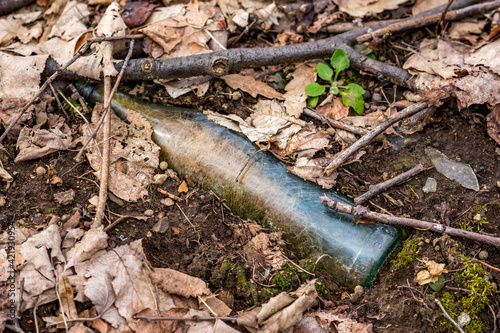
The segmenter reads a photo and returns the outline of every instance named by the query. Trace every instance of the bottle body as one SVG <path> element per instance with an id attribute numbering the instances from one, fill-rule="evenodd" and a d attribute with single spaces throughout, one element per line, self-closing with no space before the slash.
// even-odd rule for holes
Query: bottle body
<path id="1" fill-rule="evenodd" d="M 352 204 L 350 200 L 333 191 L 325 190 L 313 183 L 302 179 L 288 172 L 284 164 L 268 152 L 260 152 L 252 157 L 258 149 L 244 137 L 212 122 L 201 111 L 155 104 L 117 92 L 112 102 L 112 108 L 120 118 L 127 118 L 129 108 L 139 112 L 151 123 L 154 130 L 153 140 L 160 146 L 163 156 L 179 174 L 196 182 L 205 188 L 209 188 L 226 200 L 232 211 L 242 217 L 255 220 L 264 226 L 282 232 L 288 248 L 300 258 L 323 256 L 318 265 L 326 270 L 338 284 L 352 289 L 357 285 L 369 287 L 379 268 L 401 238 L 401 232 L 397 227 L 380 224 L 355 224 L 351 216 L 335 212 L 323 206 L 319 197 L 325 194 L 345 203 Z M 87 96 L 90 102 L 102 101 L 102 91 L 97 87 Z M 80 91 L 86 89 L 79 84 Z"/>

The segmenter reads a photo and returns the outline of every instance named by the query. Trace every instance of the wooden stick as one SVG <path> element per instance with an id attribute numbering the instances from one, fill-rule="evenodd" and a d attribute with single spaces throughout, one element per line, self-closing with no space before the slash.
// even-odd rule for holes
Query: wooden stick
<path id="1" fill-rule="evenodd" d="M 326 117 L 306 107 L 306 108 L 303 109 L 303 114 L 320 121 L 324 124 L 330 125 L 332 127 L 337 128 L 356 134 L 360 135 L 364 135 L 368 133 L 368 130 L 362 128 L 349 125 L 332 119 Z"/>
<path id="2" fill-rule="evenodd" d="M 328 176 L 340 166 L 347 161 L 347 159 L 359 150 L 367 145 L 380 134 L 393 124 L 418 112 L 427 107 L 426 101 L 421 103 L 413 104 L 407 108 L 395 114 L 377 126 L 353 144 L 344 150 L 340 152 L 334 156 L 329 164 L 325 169 L 325 174 Z"/>
<path id="3" fill-rule="evenodd" d="M 370 186 L 368 191 L 362 195 L 354 199 L 354 201 L 357 205 L 361 205 L 373 197 L 393 186 L 398 185 L 410 179 L 424 170 L 423 164 L 419 164 L 411 169 L 393 178 L 375 185 Z"/>
<path id="4" fill-rule="evenodd" d="M 236 322 L 238 318 L 224 317 L 186 317 L 188 318 L 183 317 L 179 318 L 173 317 L 169 317 L 149 316 L 145 316 L 137 315 L 132 317 L 135 319 L 142 319 L 150 321 L 152 320 L 173 321 L 214 321 L 218 319 L 223 321 Z"/>
<path id="5" fill-rule="evenodd" d="M 443 316 L 447 319 L 458 329 L 460 333 L 465 333 L 465 332 L 451 316 L 449 315 L 444 306 L 438 298 L 435 298 L 435 303 L 438 304 L 438 305 L 443 313 Z"/>
<path id="6" fill-rule="evenodd" d="M 419 28 L 431 25 L 439 22 L 442 17 L 442 13 L 436 13 L 436 14 L 423 17 L 417 17 L 401 22 L 394 23 L 382 28 L 360 36 L 355 39 L 357 43 L 362 43 L 371 40 L 374 36 L 379 37 L 384 35 L 387 33 L 392 33 L 404 31 L 415 28 Z M 474 5 L 446 13 L 445 17 L 447 21 L 454 21 L 473 15 L 487 12 L 500 7 L 500 1 L 495 1 Z M 449 3 L 444 9 L 448 9 Z"/>
<path id="7" fill-rule="evenodd" d="M 456 236 L 469 239 L 480 242 L 486 243 L 494 246 L 500 249 L 500 238 L 481 234 L 464 230 L 446 226 L 442 224 L 408 218 L 392 216 L 369 211 L 365 206 L 353 206 L 339 202 L 331 198 L 322 195 L 321 200 L 323 205 L 338 212 L 354 215 L 354 221 L 357 223 L 366 223 L 366 221 L 381 222 L 381 223 L 404 226 L 431 231 L 452 236 Z"/>

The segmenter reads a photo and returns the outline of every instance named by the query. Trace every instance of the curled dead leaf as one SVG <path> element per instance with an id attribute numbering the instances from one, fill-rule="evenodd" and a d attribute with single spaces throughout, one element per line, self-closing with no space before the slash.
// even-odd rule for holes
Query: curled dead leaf
<path id="1" fill-rule="evenodd" d="M 417 275 L 416 280 L 419 285 L 424 285 L 429 283 L 433 283 L 437 282 L 439 278 L 443 273 L 447 273 L 448 272 L 445 268 L 445 264 L 443 263 L 439 264 L 432 260 L 430 261 L 426 261 L 425 263 L 428 269 L 420 271 Z"/>

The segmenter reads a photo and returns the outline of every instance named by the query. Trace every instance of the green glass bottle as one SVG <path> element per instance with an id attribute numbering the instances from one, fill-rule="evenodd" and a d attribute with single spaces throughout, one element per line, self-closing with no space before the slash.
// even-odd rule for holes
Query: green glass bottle
<path id="1" fill-rule="evenodd" d="M 127 117 L 129 108 L 138 112 L 151 123 L 154 130 L 153 139 L 161 148 L 162 156 L 177 173 L 213 191 L 226 200 L 233 212 L 244 218 L 251 218 L 266 227 L 283 232 L 287 246 L 298 258 L 321 257 L 317 265 L 326 270 L 338 284 L 352 290 L 357 285 L 370 287 L 376 273 L 392 250 L 402 238 L 400 228 L 382 224 L 355 224 L 351 216 L 335 212 L 323 206 L 319 197 L 325 194 L 342 202 L 352 204 L 350 200 L 334 191 L 325 190 L 313 183 L 302 179 L 288 172 L 284 164 L 270 153 L 262 152 L 250 158 L 258 149 L 243 136 L 213 122 L 198 110 L 159 105 L 117 91 L 112 102 L 112 109 L 122 120 Z M 77 87 L 90 103 L 102 102 L 102 85 L 78 84 Z M 236 180 L 238 175 L 247 161 L 248 163 Z"/>

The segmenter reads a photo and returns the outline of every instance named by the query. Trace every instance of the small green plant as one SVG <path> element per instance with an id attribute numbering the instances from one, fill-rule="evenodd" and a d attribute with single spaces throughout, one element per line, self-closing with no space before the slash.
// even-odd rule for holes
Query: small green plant
<path id="1" fill-rule="evenodd" d="M 472 208 L 473 215 L 474 213 L 474 218 L 472 219 L 467 218 L 465 215 L 459 220 L 459 224 L 461 229 L 474 232 L 479 232 L 484 224 L 488 224 L 487 218 L 483 215 L 481 214 L 484 208 L 485 207 L 481 205 L 477 205 Z M 478 220 L 476 217 L 477 215 L 479 218 Z"/>
<path id="2" fill-rule="evenodd" d="M 340 72 L 349 68 L 350 66 L 350 62 L 346 53 L 342 49 L 337 49 L 333 54 L 330 60 L 331 67 L 324 63 L 318 63 L 317 68 L 317 72 L 320 78 L 331 83 L 330 85 L 322 85 L 316 82 L 314 82 L 306 86 L 305 91 L 309 97 L 309 104 L 312 108 L 316 106 L 320 96 L 324 94 L 327 88 L 335 95 L 341 94 L 344 105 L 352 107 L 358 114 L 362 114 L 364 107 L 364 102 L 363 95 L 365 92 L 363 88 L 357 84 L 353 83 L 350 83 L 345 86 L 339 85 L 337 80 Z M 333 69 L 336 71 L 334 76 Z"/>

